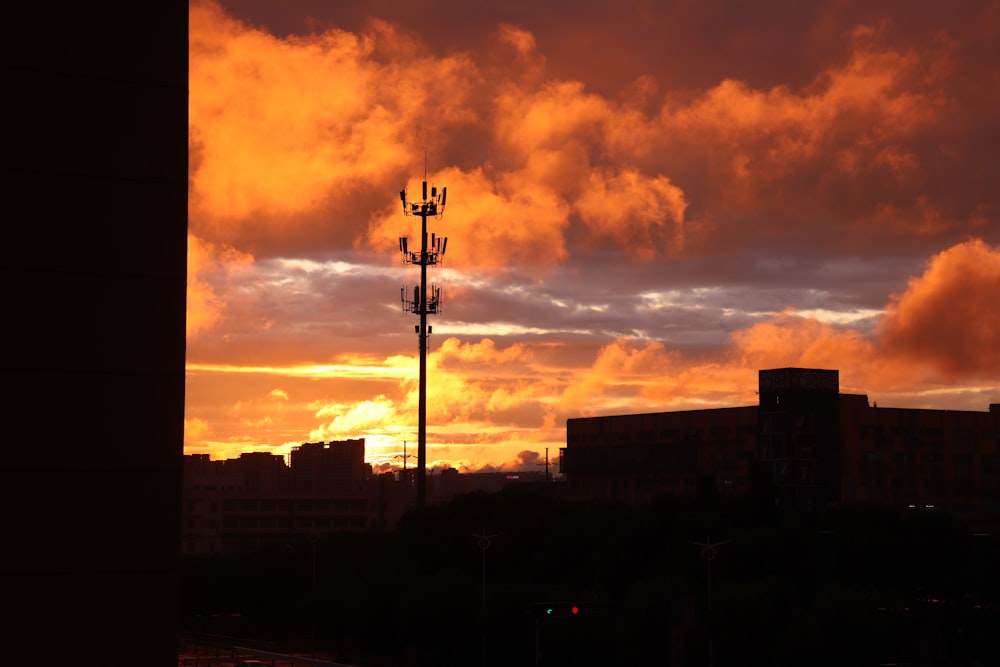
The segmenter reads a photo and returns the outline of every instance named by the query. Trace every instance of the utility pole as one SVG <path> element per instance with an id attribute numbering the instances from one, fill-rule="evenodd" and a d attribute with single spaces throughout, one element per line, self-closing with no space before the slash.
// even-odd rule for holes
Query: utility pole
<path id="1" fill-rule="evenodd" d="M 406 453 L 406 446 L 407 442 L 404 439 L 403 444 L 403 454 L 394 456 L 394 458 L 402 458 L 402 471 L 400 480 L 403 491 L 403 507 L 404 511 L 408 511 L 408 496 L 407 489 L 410 483 L 410 480 L 407 471 L 407 464 L 406 460 L 409 458 L 413 458 L 413 456 Z"/>
<path id="2" fill-rule="evenodd" d="M 718 547 L 729 542 L 728 540 L 712 542 L 709 535 L 705 542 L 689 541 L 693 544 L 702 547 L 701 554 L 702 558 L 706 561 L 707 573 L 707 603 L 708 621 L 707 625 L 708 635 L 708 667 L 714 667 L 713 627 L 714 619 L 712 616 L 712 576 L 711 563 L 716 558 Z"/>
<path id="3" fill-rule="evenodd" d="M 483 667 L 486 665 L 486 616 L 487 600 L 486 577 L 486 551 L 491 545 L 493 539 L 500 536 L 500 533 L 492 534 L 487 534 L 485 528 L 478 534 L 469 534 L 476 539 L 479 547 L 482 553 L 482 568 L 481 627 L 482 633 L 481 658 Z"/>
<path id="4" fill-rule="evenodd" d="M 545 482 L 552 482 L 552 477 L 550 472 L 549 455 L 549 448 L 545 448 L 545 459 L 544 463 L 535 465 L 545 465 L 545 476 L 544 478 Z"/>
<path id="5" fill-rule="evenodd" d="M 408 237 L 400 237 L 400 250 L 404 264 L 420 265 L 421 271 L 420 284 L 411 291 L 406 287 L 401 288 L 402 311 L 418 315 L 421 321 L 415 328 L 419 341 L 418 449 L 417 458 L 417 510 L 423 510 L 426 505 L 426 361 L 428 345 L 428 336 L 433 332 L 427 323 L 428 315 L 440 314 L 441 304 L 441 288 L 433 285 L 427 290 L 427 267 L 440 264 L 446 251 L 447 238 L 432 234 L 428 238 L 427 221 L 428 216 L 439 217 L 444 213 L 447 188 L 442 188 L 440 194 L 436 187 L 431 187 L 428 198 L 428 184 L 426 178 L 422 183 L 422 199 L 416 202 L 408 201 L 405 187 L 400 193 L 404 216 L 419 216 L 421 221 L 420 252 L 409 250 Z"/>

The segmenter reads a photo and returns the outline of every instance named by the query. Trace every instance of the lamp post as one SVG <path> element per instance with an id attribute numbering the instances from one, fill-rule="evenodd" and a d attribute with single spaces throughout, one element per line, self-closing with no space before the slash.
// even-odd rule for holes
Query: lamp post
<path id="1" fill-rule="evenodd" d="M 482 665 L 485 667 L 486 661 L 486 602 L 487 598 L 486 579 L 486 551 L 491 545 L 492 539 L 497 537 L 501 534 L 487 534 L 485 528 L 478 534 L 469 534 L 476 539 L 482 554 L 481 565 L 482 578 L 481 597 L 482 650 L 481 653 Z"/>
<path id="2" fill-rule="evenodd" d="M 707 573 L 707 602 L 708 628 L 708 667 L 714 667 L 712 626 L 713 622 L 712 615 L 712 581 L 711 564 L 717 555 L 717 547 L 723 545 L 729 540 L 712 542 L 709 535 L 704 542 L 691 541 L 692 544 L 702 547 L 701 554 L 706 563 Z"/>

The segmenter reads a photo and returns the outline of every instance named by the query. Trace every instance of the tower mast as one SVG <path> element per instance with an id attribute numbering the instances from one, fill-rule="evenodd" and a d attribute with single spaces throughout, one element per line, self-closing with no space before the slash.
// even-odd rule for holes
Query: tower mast
<path id="1" fill-rule="evenodd" d="M 408 201 L 406 189 L 401 189 L 400 194 L 404 216 L 419 216 L 421 221 L 420 252 L 409 250 L 408 237 L 400 237 L 400 250 L 404 264 L 415 264 L 421 267 L 420 284 L 411 291 L 406 287 L 401 288 L 401 297 L 403 312 L 417 314 L 420 319 L 415 329 L 418 335 L 419 347 L 418 449 L 417 456 L 417 509 L 421 511 L 426 505 L 426 360 L 429 336 L 433 330 L 427 323 L 427 316 L 440 313 L 441 303 L 441 287 L 427 285 L 427 267 L 439 264 L 443 259 L 447 245 L 447 238 L 439 237 L 432 233 L 428 239 L 427 220 L 428 216 L 439 217 L 443 214 L 446 201 L 447 187 L 439 193 L 436 187 L 431 187 L 428 197 L 428 184 L 426 178 L 422 183 L 422 199 L 416 202 Z"/>

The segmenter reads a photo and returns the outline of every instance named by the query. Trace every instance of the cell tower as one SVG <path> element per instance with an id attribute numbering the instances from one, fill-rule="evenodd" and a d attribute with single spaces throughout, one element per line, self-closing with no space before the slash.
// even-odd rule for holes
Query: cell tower
<path id="1" fill-rule="evenodd" d="M 443 214 L 446 202 L 447 187 L 438 192 L 437 187 L 431 187 L 429 198 L 427 180 L 422 182 L 422 199 L 417 202 L 408 201 L 405 187 L 400 193 L 404 216 L 419 216 L 421 221 L 420 252 L 409 250 L 408 237 L 400 237 L 400 250 L 404 264 L 420 265 L 421 271 L 420 283 L 411 290 L 407 287 L 400 288 L 403 313 L 412 313 L 419 316 L 420 322 L 415 328 L 419 341 L 419 378 L 417 480 L 417 510 L 423 509 L 426 505 L 426 361 L 428 346 L 428 336 L 433 332 L 427 323 L 427 316 L 439 314 L 441 309 L 441 288 L 432 284 L 428 290 L 427 279 L 427 268 L 441 263 L 447 247 L 447 238 L 432 234 L 428 237 L 427 220 L 429 216 L 438 218 Z"/>

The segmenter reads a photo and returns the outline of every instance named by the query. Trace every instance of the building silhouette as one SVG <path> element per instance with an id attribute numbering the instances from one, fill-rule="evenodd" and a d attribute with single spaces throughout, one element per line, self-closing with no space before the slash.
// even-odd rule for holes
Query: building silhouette
<path id="1" fill-rule="evenodd" d="M 870 503 L 906 510 L 951 512 L 978 530 L 1000 530 L 1000 404 L 986 412 L 875 407 L 865 395 L 840 394 L 837 370 L 783 368 L 759 371 L 759 405 L 724 408 L 569 419 L 559 465 L 564 478 L 556 483 L 543 470 L 463 473 L 453 469 L 434 471 L 428 478 L 428 504 L 438 504 L 469 492 L 519 492 L 564 496 L 570 499 L 641 503 L 660 495 L 718 494 L 763 499 L 773 507 L 811 509 L 847 503 Z M 214 461 L 207 455 L 185 455 L 183 505 L 183 552 L 188 555 L 243 552 L 310 539 L 330 532 L 393 528 L 405 512 L 416 509 L 414 469 L 376 474 L 365 460 L 365 440 L 361 438 L 334 442 L 303 443 L 286 458 L 270 453 L 243 453 L 236 459 Z"/>
<path id="2" fill-rule="evenodd" d="M 566 447 L 561 450 L 560 464 L 569 497 L 639 503 L 664 494 L 693 494 L 707 492 L 741 496 L 764 491 L 775 506 L 813 508 L 845 503 L 872 503 L 904 510 L 943 511 L 955 514 L 977 530 L 1000 530 L 1000 404 L 990 404 L 988 412 L 876 407 L 865 395 L 839 394 L 839 373 L 835 370 L 784 368 L 759 371 L 759 404 L 754 406 L 568 419 Z"/>
<path id="3" fill-rule="evenodd" d="M 188 5 L 185 0 L 111 1 L 96 3 L 21 3 L 6 9 L 3 54 L 7 127 L 2 155 L 4 184 L 3 327 L 3 449 L 0 465 L 6 523 L 0 567 L 0 585 L 6 611 L 4 657 L 13 664 L 52 664 L 60 658 L 91 664 L 169 666 L 176 664 L 181 481 L 183 440 L 188 151 Z"/>
<path id="4" fill-rule="evenodd" d="M 241 454 L 237 459 L 213 460 L 206 454 L 184 456 L 182 549 L 185 555 L 247 552 L 311 539 L 333 532 L 393 528 L 405 512 L 416 509 L 416 471 L 411 469 L 374 475 L 371 464 L 365 463 L 365 439 L 361 438 L 332 442 L 305 443 L 291 450 L 288 465 L 281 455 L 259 452 Z M 439 504 L 464 493 L 501 491 L 509 487 L 534 490 L 546 478 L 543 472 L 491 472 L 462 474 L 452 468 L 428 476 L 429 504 Z"/>
<path id="5" fill-rule="evenodd" d="M 361 438 L 329 443 L 306 443 L 294 448 L 291 453 L 291 468 L 292 488 L 301 493 L 319 493 L 328 492 L 347 496 L 363 491 L 364 485 L 372 476 L 371 464 L 365 464 L 365 440 Z"/>
<path id="6" fill-rule="evenodd" d="M 379 515 L 379 484 L 373 484 L 371 466 L 364 462 L 364 439 L 327 443 L 306 443 L 292 450 L 290 467 L 280 455 L 259 452 L 242 454 L 236 459 L 212 461 L 208 455 L 185 455 L 183 496 L 184 518 L 182 535 L 183 553 L 189 555 L 254 551 L 263 547 L 285 544 L 339 530 L 363 530 L 385 521 L 385 507 Z"/>

